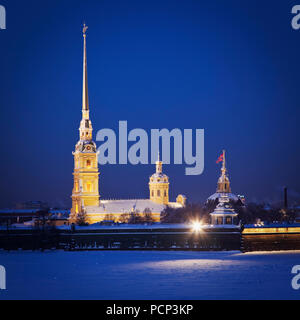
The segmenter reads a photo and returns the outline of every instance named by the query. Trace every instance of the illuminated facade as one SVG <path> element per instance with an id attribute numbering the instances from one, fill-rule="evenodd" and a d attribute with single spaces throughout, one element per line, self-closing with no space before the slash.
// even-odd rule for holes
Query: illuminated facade
<path id="1" fill-rule="evenodd" d="M 92 133 L 93 129 L 89 114 L 88 82 L 87 73 L 86 34 L 87 27 L 84 25 L 83 34 L 84 43 L 83 66 L 83 82 L 82 105 L 82 119 L 80 123 L 79 134 L 79 140 L 75 147 L 75 152 L 73 152 L 74 162 L 72 201 L 72 205 L 69 223 L 77 223 L 79 219 L 90 224 L 106 220 L 121 221 L 123 215 L 125 214 L 150 212 L 154 221 L 160 221 L 160 215 L 166 206 L 177 208 L 183 207 L 186 201 L 186 197 L 182 195 L 177 196 L 176 202 L 169 202 L 169 178 L 162 171 L 162 161 L 158 158 L 156 165 L 156 172 L 151 176 L 149 181 L 150 199 L 110 200 L 100 200 L 99 187 L 98 153 L 96 149 L 96 145 L 92 138 Z"/>
<path id="2" fill-rule="evenodd" d="M 161 161 L 159 155 L 156 164 L 156 171 L 150 178 L 149 184 L 150 198 L 155 203 L 167 205 L 169 202 L 169 179 L 167 175 L 163 174 L 162 170 L 162 166 L 163 162 Z"/>

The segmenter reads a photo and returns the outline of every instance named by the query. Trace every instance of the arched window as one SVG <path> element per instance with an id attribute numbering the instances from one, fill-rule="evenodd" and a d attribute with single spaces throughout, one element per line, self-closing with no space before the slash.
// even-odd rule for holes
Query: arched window
<path id="1" fill-rule="evenodd" d="M 164 192 L 164 195 L 166 198 L 167 194 L 166 189 Z"/>
<path id="2" fill-rule="evenodd" d="M 157 196 L 160 197 L 160 190 L 157 190 Z"/>
<path id="3" fill-rule="evenodd" d="M 86 162 L 86 165 L 89 169 L 91 166 L 91 161 L 89 158 Z"/>
<path id="4" fill-rule="evenodd" d="M 152 189 L 152 197 L 154 197 L 154 191 Z"/>

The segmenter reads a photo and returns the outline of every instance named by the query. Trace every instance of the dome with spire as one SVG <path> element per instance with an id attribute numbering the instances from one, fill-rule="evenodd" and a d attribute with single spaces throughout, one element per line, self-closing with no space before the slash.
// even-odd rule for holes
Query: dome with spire
<path id="1" fill-rule="evenodd" d="M 158 160 L 156 162 L 156 172 L 150 176 L 150 182 L 148 183 L 168 183 L 169 181 L 169 177 L 165 174 L 162 171 L 162 166 L 163 162 L 161 161 L 160 160 L 160 156 L 158 153 Z"/>
<path id="2" fill-rule="evenodd" d="M 230 200 L 234 201 L 235 202 L 239 201 L 239 197 L 232 193 L 231 192 L 230 181 L 228 176 L 226 167 L 225 150 L 223 150 L 223 152 L 219 158 L 218 162 L 222 161 L 221 174 L 221 175 L 218 180 L 216 193 L 215 193 L 208 198 L 207 201 L 208 202 L 217 200 L 219 202 L 221 197 L 225 196 Z"/>
<path id="3" fill-rule="evenodd" d="M 162 172 L 162 166 L 163 162 L 160 160 L 160 156 L 158 152 L 158 159 L 156 162 L 156 172 L 151 176 L 150 177 L 149 182 L 150 200 L 154 201 L 154 202 L 166 205 L 168 205 L 169 201 L 169 177 Z"/>

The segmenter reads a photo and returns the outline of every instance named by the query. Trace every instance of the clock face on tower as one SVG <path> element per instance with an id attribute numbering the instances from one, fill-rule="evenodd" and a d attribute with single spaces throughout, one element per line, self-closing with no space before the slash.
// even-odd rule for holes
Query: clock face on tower
<path id="1" fill-rule="evenodd" d="M 81 151 L 86 152 L 96 152 L 96 148 L 94 144 L 90 143 L 91 144 L 87 144 L 83 146 L 83 150 Z"/>
<path id="2" fill-rule="evenodd" d="M 85 142 L 80 141 L 76 146 L 76 150 L 81 151 L 79 152 L 95 153 L 96 151 L 96 145 L 93 141 Z"/>

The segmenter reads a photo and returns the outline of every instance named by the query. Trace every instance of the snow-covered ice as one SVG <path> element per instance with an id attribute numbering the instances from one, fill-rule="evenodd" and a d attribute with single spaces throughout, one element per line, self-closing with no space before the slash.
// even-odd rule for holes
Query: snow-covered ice
<path id="1" fill-rule="evenodd" d="M 292 277 L 291 270 L 294 265 L 300 265 L 300 251 L 242 253 L 238 252 L 207 252 L 173 251 L 92 251 L 70 252 L 59 251 L 35 252 L 20 251 L 16 252 L 9 252 L 0 251 L 0 264 L 6 268 L 7 278 L 6 290 L 0 290 L 0 299 L 300 299 L 300 290 L 294 290 L 291 286 Z"/>

